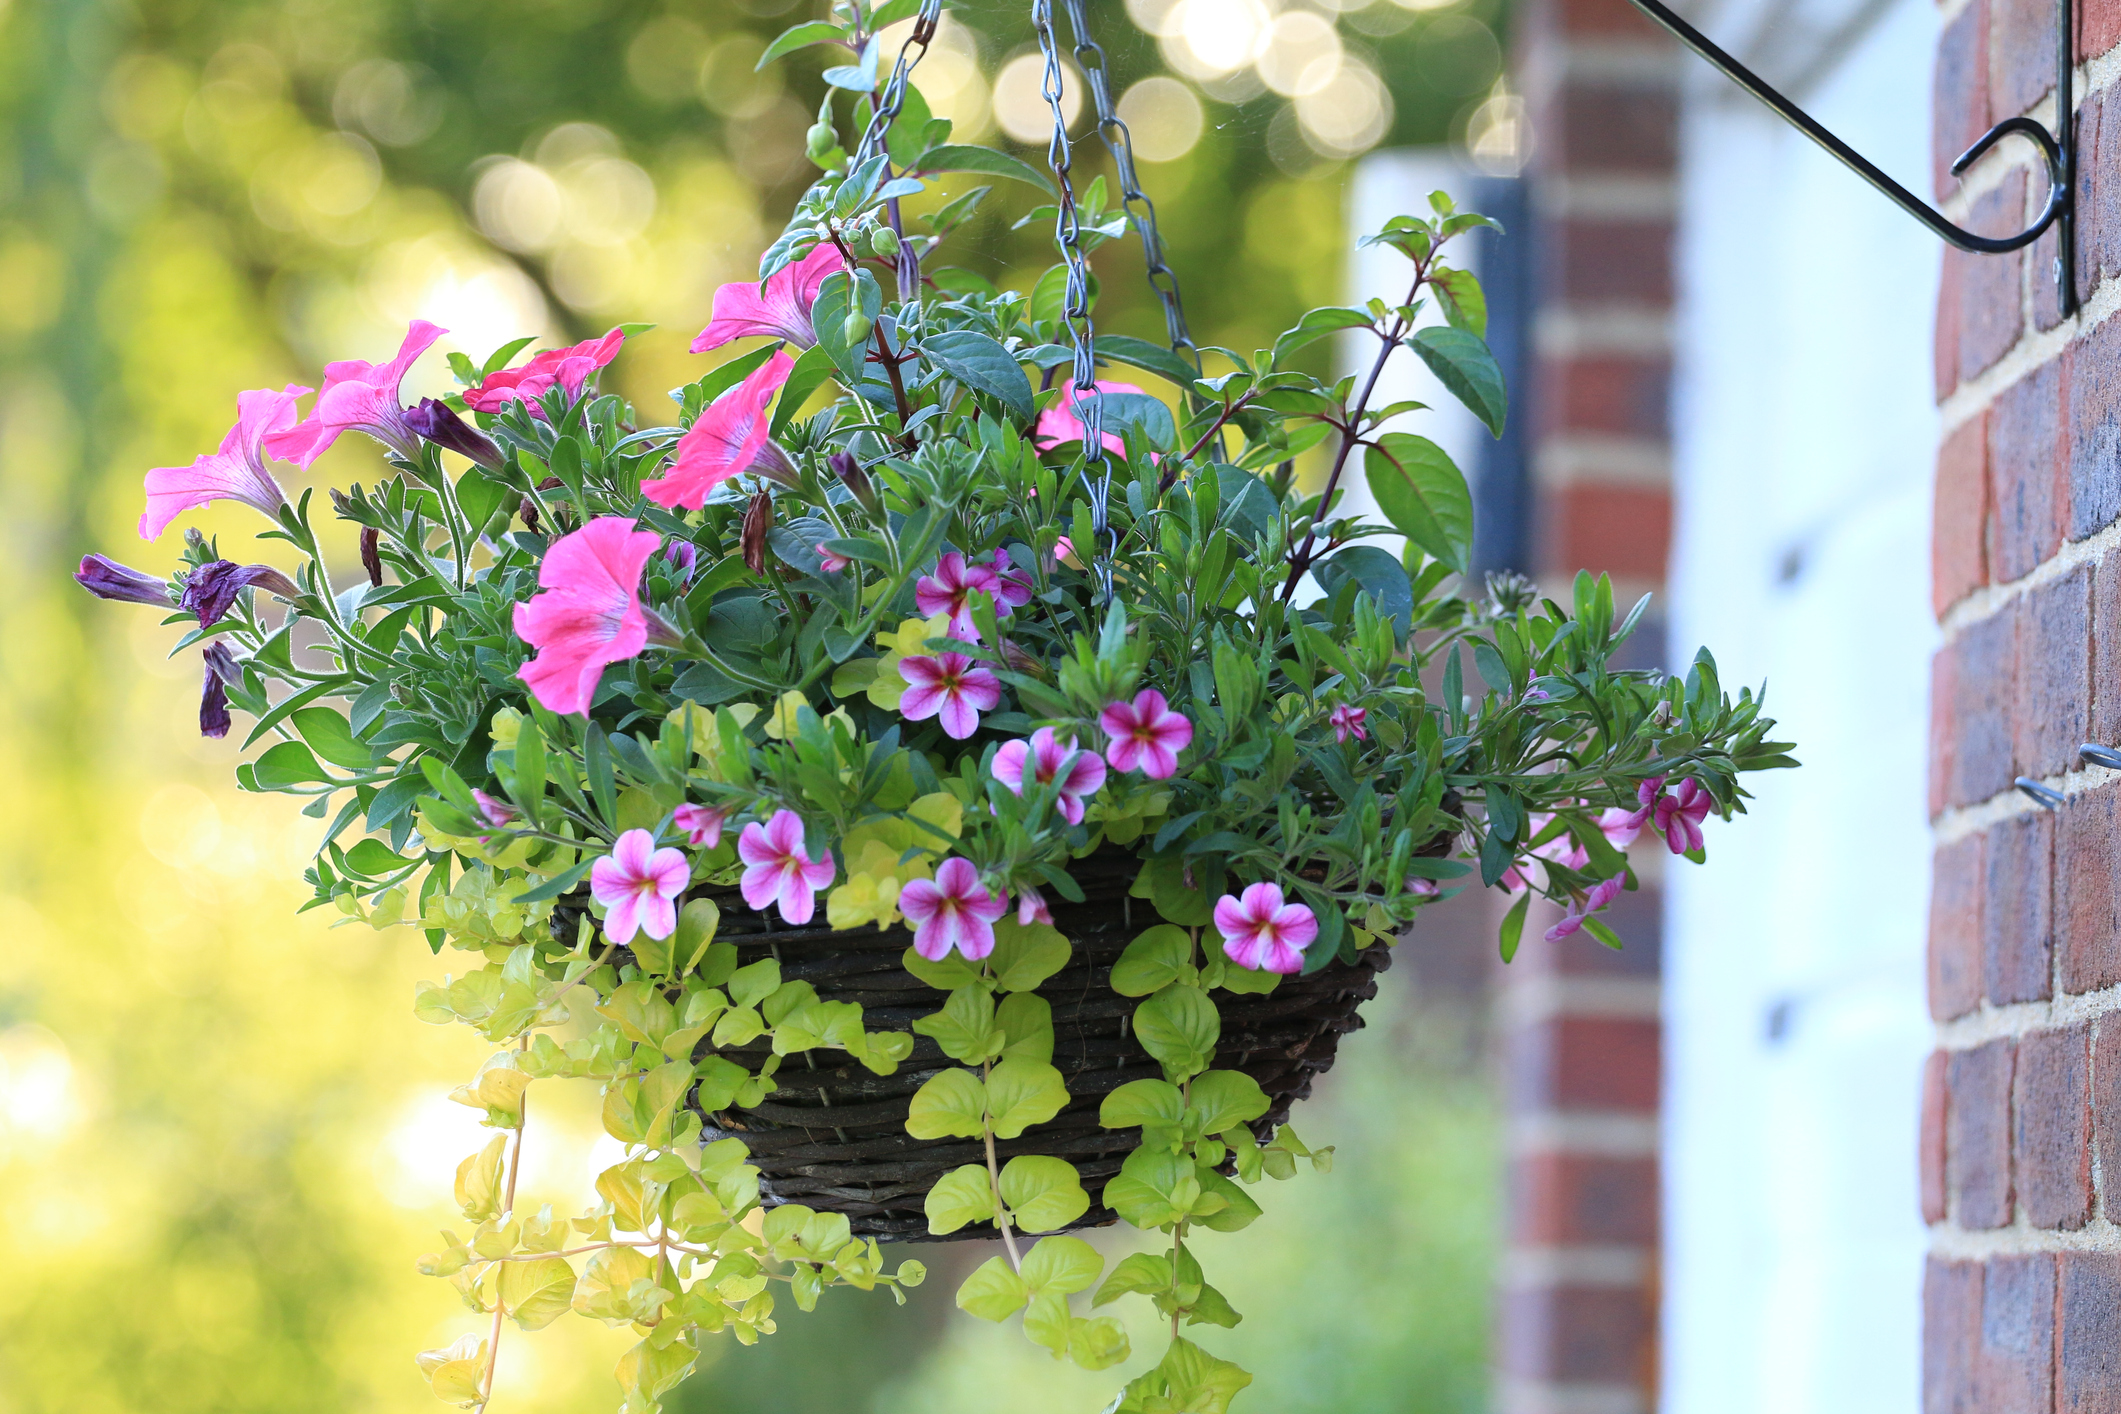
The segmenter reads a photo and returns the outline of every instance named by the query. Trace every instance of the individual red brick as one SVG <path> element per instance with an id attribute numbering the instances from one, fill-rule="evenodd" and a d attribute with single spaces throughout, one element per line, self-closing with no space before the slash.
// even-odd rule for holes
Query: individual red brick
<path id="1" fill-rule="evenodd" d="M 1959 385 L 1961 328 L 1964 299 L 1963 289 L 1965 264 L 1947 249 L 1942 259 L 1935 317 L 1933 321 L 1933 361 L 1934 399 L 1941 404 Z"/>
<path id="2" fill-rule="evenodd" d="M 1671 499 L 1669 493 L 1657 488 L 1581 483 L 1556 489 L 1545 501 L 1544 562 L 1612 573 L 1615 577 L 1662 582 L 1668 564 L 1671 529 Z"/>
<path id="3" fill-rule="evenodd" d="M 2093 1145 L 2100 1177 L 2099 1209 L 2109 1223 L 2121 1217 L 2121 1018 L 2109 1013 L 2096 1024 L 2092 1048 L 2090 1093 L 2093 1116 Z"/>
<path id="4" fill-rule="evenodd" d="M 1944 799 L 1951 805 L 1970 805 L 2009 790 L 2015 775 L 2012 726 L 2016 675 L 2017 625 L 2022 600 L 2011 600 L 1988 617 L 1965 626 L 1941 651 L 1953 660 L 1940 670 L 1948 676 L 1950 726 L 1948 775 Z"/>
<path id="5" fill-rule="evenodd" d="M 1953 1212 L 1962 1228 L 1983 1229 L 2007 1226 L 2012 1219 L 2010 1098 L 2014 1051 L 2009 1040 L 1999 1040 L 1951 1054 L 1946 1083 L 1949 1091 L 1947 1181 Z"/>
<path id="6" fill-rule="evenodd" d="M 2121 462 L 2121 320 L 2109 318 L 2068 347 L 2064 356 L 2063 376 L 2068 407 L 2068 450 L 2070 473 L 2070 540 L 2083 540 L 2121 515 L 2121 479 L 2114 470 Z"/>
<path id="7" fill-rule="evenodd" d="M 1958 726 L 1956 716 L 1958 691 L 1957 678 L 1958 651 L 1954 645 L 1948 644 L 1931 656 L 1929 734 L 1928 813 L 1933 821 L 1953 802 L 1957 771 Z"/>
<path id="8" fill-rule="evenodd" d="M 2076 220 L 2079 256 L 2078 275 L 2080 299 L 2088 299 L 2096 284 L 2121 272 L 2121 179 L 2106 170 L 2102 159 L 2121 155 L 2121 104 L 2108 104 L 2103 90 L 2085 96 L 2078 110 L 2078 181 L 2076 197 Z M 2094 0 L 2117 13 L 2121 13 L 2121 0 Z"/>
<path id="9" fill-rule="evenodd" d="M 1543 303 L 1620 304 L 1666 308 L 1672 303 L 1672 223 L 1665 220 L 1637 220 L 1564 217 L 1545 223 L 1540 229 L 1544 274 Z"/>
<path id="10" fill-rule="evenodd" d="M 1999 394 L 1987 418 L 1990 481 L 1987 555 L 1990 572 L 1997 583 L 2007 583 L 2025 576 L 2055 553 L 2062 541 L 2070 501 L 2066 464 L 2058 453 L 2062 414 L 2060 365 L 2050 361 Z"/>
<path id="11" fill-rule="evenodd" d="M 2057 12 L 2052 0 L 1988 0 L 1991 15 L 1989 41 L 1989 83 L 1991 110 L 1996 118 L 2024 113 L 2033 107 L 2054 85 L 2057 45 Z"/>
<path id="12" fill-rule="evenodd" d="M 2076 51 L 2080 62 L 2105 54 L 2121 41 L 2121 0 L 2076 0 Z"/>
<path id="13" fill-rule="evenodd" d="M 1669 437 L 1671 367 L 1668 358 L 1613 355 L 1552 358 L 1541 362 L 1536 375 L 1539 436 L 1571 431 L 1661 441 Z"/>
<path id="14" fill-rule="evenodd" d="M 1670 38 L 1626 0 L 1567 0 L 1541 8 L 1550 12 L 1552 22 L 1561 33 L 1570 37 L 1610 39 L 1622 38 L 1639 39 L 1662 48 L 1670 48 Z"/>
<path id="15" fill-rule="evenodd" d="M 2109 553 L 2100 560 L 2094 572 L 2091 677 L 2091 740 L 2106 744 L 2121 744 L 2121 555 Z"/>
<path id="16" fill-rule="evenodd" d="M 2051 1252 L 2027 1255 L 2000 1255 L 1987 1261 L 1982 1279 L 1980 1352 L 1974 1387 L 1982 1414 L 2051 1414 L 2055 1358 L 2056 1260 Z"/>
<path id="17" fill-rule="evenodd" d="M 1923 1286 L 1923 1414 L 1986 1414 L 1978 1406 L 1977 1376 L 1981 1341 L 1983 1268 L 1979 1262 L 1950 1261 L 1931 1256 L 1926 1263 Z"/>
<path id="18" fill-rule="evenodd" d="M 2121 818 L 2117 818 L 2117 801 L 2121 801 L 2121 789 L 2111 785 L 2075 797 L 2056 817 L 2055 897 L 2053 906 L 2060 988 L 2066 993 L 2083 993 L 2121 983 L 2121 891 L 2116 887 L 2121 871 Z"/>
<path id="19" fill-rule="evenodd" d="M 2078 763 L 2078 749 L 2090 727 L 2092 627 L 2092 573 L 2089 566 L 2080 566 L 2067 574 L 2040 585 L 2026 595 L 2021 609 L 2014 716 L 2014 753 L 2018 771 L 2037 778 L 2072 770 Z"/>
<path id="20" fill-rule="evenodd" d="M 1643 1376 L 1655 1330 L 1655 1294 L 1634 1287 L 1527 1287 L 1503 1293 L 1499 1346 L 1504 1369 L 1521 1378 L 1574 1383 L 1629 1383 Z"/>
<path id="21" fill-rule="evenodd" d="M 1987 526 L 1990 507 L 1987 434 L 1988 415 L 1985 410 L 1954 429 L 1940 447 L 1935 480 L 1932 561 L 1933 610 L 1940 619 L 1951 606 L 1989 581 Z"/>
<path id="22" fill-rule="evenodd" d="M 1988 11 L 1984 0 L 1973 0 L 1944 28 L 1939 40 L 1933 76 L 1932 128 L 1933 183 L 1938 201 L 1946 200 L 1958 183 L 1948 170 L 1952 161 L 1982 135 L 1990 125 L 1987 74 Z"/>
<path id="23" fill-rule="evenodd" d="M 1591 1244 L 1652 1246 L 1658 1235 L 1658 1163 L 1653 1156 L 1633 1158 L 1537 1151 L 1518 1159 L 1511 1167 L 1512 1213 L 1510 1236 L 1514 1243 L 1536 1246 Z"/>
<path id="24" fill-rule="evenodd" d="M 1948 1211 L 1945 1169 L 1948 1054 L 1938 1049 L 1927 1058 L 1923 1070 L 1918 1151 L 1920 1205 L 1924 1222 L 1933 1224 L 1944 1221 Z"/>
<path id="25" fill-rule="evenodd" d="M 2018 815 L 1991 827 L 1985 847 L 1986 873 L 1983 940 L 1984 992 L 1991 1002 L 2002 1005 L 2045 999 L 2052 994 L 2052 884 L 2053 830 L 2051 814 L 2041 812 Z"/>
<path id="26" fill-rule="evenodd" d="M 1656 1020 L 1569 1016 L 1563 1014 L 1515 1029 L 1506 1040 L 1512 1102 L 1520 1111 L 1546 1109 L 1612 1111 L 1654 1115 L 1658 1101 L 1660 1029 Z"/>
<path id="27" fill-rule="evenodd" d="M 1961 265 L 1957 280 L 1961 301 L 1959 324 L 1959 379 L 1970 380 L 1994 364 L 2017 343 L 2025 329 L 2022 252 L 1997 255 L 1950 251 L 1945 258 Z M 2009 235 L 2022 228 L 2025 218 L 2026 176 L 2020 169 L 1974 200 L 1968 211 L 1967 228 L 1983 234 Z"/>
<path id="28" fill-rule="evenodd" d="M 1934 855 L 1929 925 L 1929 1000 L 1932 1017 L 1941 1021 L 1964 1015 L 1978 1008 L 1983 991 L 1982 953 L 1986 881 L 1985 836 L 1976 832 L 1937 849 Z"/>
<path id="29" fill-rule="evenodd" d="M 2029 1222 L 2038 1228 L 2077 1229 L 2089 1220 L 2092 1204 L 2092 1119 L 2090 1107 L 2090 1030 L 2086 1025 L 2022 1036 L 2018 1043 L 2013 1110 L 2013 1161 L 2017 1196 Z"/>
<path id="30" fill-rule="evenodd" d="M 2067 1251 L 2060 1255 L 2058 1305 L 2059 1347 L 2056 1414 L 2121 1414 L 2121 1252 Z"/>

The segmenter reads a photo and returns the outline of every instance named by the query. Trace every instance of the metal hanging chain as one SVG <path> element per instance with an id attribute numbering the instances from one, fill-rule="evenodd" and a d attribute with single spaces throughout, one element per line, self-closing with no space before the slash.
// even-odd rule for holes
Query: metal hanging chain
<path id="1" fill-rule="evenodd" d="M 886 135 L 901 110 L 911 71 L 925 54 L 938 29 L 942 10 L 942 0 L 924 0 L 912 30 L 900 49 L 878 105 L 850 160 L 849 171 L 883 149 Z"/>
<path id="2" fill-rule="evenodd" d="M 1081 225 L 1071 178 L 1073 156 L 1063 105 L 1064 77 L 1052 23 L 1052 0 L 1033 0 L 1031 17 L 1044 63 L 1041 88 L 1053 118 L 1047 158 L 1058 192 L 1055 234 L 1066 268 L 1063 320 L 1067 327 L 1073 352 L 1071 380 L 1066 397 L 1083 428 L 1084 476 L 1090 497 L 1095 544 L 1091 549 L 1093 570 L 1103 602 L 1112 598 L 1109 515 L 1112 468 L 1104 443 L 1102 406 L 1096 395 L 1096 371 L 1088 264 L 1081 246 Z"/>
<path id="3" fill-rule="evenodd" d="M 1122 206 L 1141 241 L 1148 282 L 1163 306 L 1170 349 L 1199 373 L 1202 364 L 1184 315 L 1177 275 L 1165 261 L 1154 205 L 1142 187 L 1136 171 L 1129 127 L 1117 114 L 1110 92 L 1105 53 L 1088 28 L 1083 0 L 1062 0 L 1074 38 L 1073 56 L 1092 98 L 1099 134 L 1114 160 L 1122 197 Z"/>

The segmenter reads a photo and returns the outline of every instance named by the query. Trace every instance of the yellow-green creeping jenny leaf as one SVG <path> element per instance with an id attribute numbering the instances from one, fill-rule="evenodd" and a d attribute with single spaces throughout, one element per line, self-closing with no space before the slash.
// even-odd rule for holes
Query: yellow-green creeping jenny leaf
<path id="1" fill-rule="evenodd" d="M 479 1153 L 467 1157 L 458 1167 L 455 1184 L 455 1200 L 467 1219 L 481 1221 L 498 1215 L 502 1168 L 507 1143 L 507 1136 L 496 1134 Z"/>
<path id="2" fill-rule="evenodd" d="M 564 1259 L 548 1257 L 530 1261 L 502 1262 L 498 1282 L 499 1297 L 509 1316 L 524 1330 L 539 1330 L 570 1310 L 575 1284 L 575 1273 Z"/>
<path id="3" fill-rule="evenodd" d="M 968 1070 L 955 1068 L 939 1072 L 928 1080 L 913 1097 L 906 1126 L 908 1133 L 919 1140 L 952 1137 L 972 1138 L 983 1136 L 987 1093 L 978 1076 Z"/>
<path id="4" fill-rule="evenodd" d="M 1194 1078 L 1190 1085 L 1186 1104 L 1190 1130 L 1196 1134 L 1222 1134 L 1234 1126 L 1258 1119 L 1266 1114 L 1271 1104 L 1256 1080 L 1240 1071 L 1209 1070 Z"/>
<path id="5" fill-rule="evenodd" d="M 994 1134 L 1001 1139 L 1014 1139 L 1029 1127 L 1050 1120 L 1066 1106 L 1069 1096 L 1059 1071 L 1049 1064 L 1010 1055 L 993 1065 L 986 1083 L 987 1106 Z"/>
<path id="6" fill-rule="evenodd" d="M 1067 939 L 1049 924 L 1021 924 L 1014 917 L 1005 917 L 994 925 L 995 947 L 987 963 L 997 987 L 1004 992 L 1027 992 L 1037 987 L 1066 965 L 1072 951 Z"/>
<path id="7" fill-rule="evenodd" d="M 968 1065 L 976 1065 L 1000 1055 L 1005 1043 L 1005 1034 L 996 1024 L 996 1008 L 991 994 L 983 988 L 969 985 L 953 990 L 943 1010 L 913 1021 L 914 1032 L 934 1038 L 945 1055 Z"/>
<path id="8" fill-rule="evenodd" d="M 1054 1232 L 1083 1216 L 1090 1204 L 1075 1167 L 1058 1158 L 1026 1155 L 1013 1158 L 1000 1170 L 999 1182 L 1002 1198 L 1018 1227 L 1027 1233 Z"/>
<path id="9" fill-rule="evenodd" d="M 960 1287 L 955 1298 L 959 1308 L 981 1319 L 999 1322 L 1024 1306 L 1030 1294 L 1024 1282 L 1009 1266 L 1004 1258 L 998 1256 L 989 1259 L 973 1272 Z"/>
<path id="10" fill-rule="evenodd" d="M 1168 1079 L 1179 1084 L 1210 1065 L 1220 1033 L 1219 1014 L 1203 989 L 1176 982 L 1160 990 L 1137 1007 L 1133 1021 L 1134 1033 L 1145 1049 L 1163 1065 Z"/>
<path id="11" fill-rule="evenodd" d="M 945 1175 L 930 1191 L 923 1203 L 930 1230 L 934 1235 L 946 1235 L 974 1222 L 990 1221 L 995 1215 L 992 1184 L 985 1165 L 975 1163 L 962 1166 Z"/>
<path id="12" fill-rule="evenodd" d="M 1096 1282 L 1103 1269 L 1103 1258 L 1086 1241 L 1070 1236 L 1052 1236 L 1040 1240 L 1024 1258 L 1021 1274 L 1023 1285 L 1034 1296 L 1052 1293 L 1067 1295 L 1087 1290 Z"/>
<path id="13" fill-rule="evenodd" d="M 1194 947 L 1191 937 L 1183 928 L 1164 923 L 1148 929 L 1129 943 L 1112 970 L 1110 984 L 1113 991 L 1123 996 L 1145 997 L 1191 973 Z"/>
<path id="14" fill-rule="evenodd" d="M 1042 1063 L 1051 1061 L 1054 1045 L 1054 1034 L 1051 1005 L 1043 998 L 1027 991 L 1006 996 L 997 1010 L 996 1021 L 1005 1039 L 1002 1055 L 1019 1057 Z"/>

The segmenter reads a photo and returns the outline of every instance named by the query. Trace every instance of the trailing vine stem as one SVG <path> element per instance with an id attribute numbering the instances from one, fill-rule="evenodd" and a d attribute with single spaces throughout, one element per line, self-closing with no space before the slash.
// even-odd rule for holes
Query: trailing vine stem
<path id="1" fill-rule="evenodd" d="M 520 1172 L 525 1129 L 527 1121 L 528 1091 L 527 1086 L 519 1098 L 517 1116 L 505 1179 L 502 1210 L 513 1214 L 517 1182 Z M 476 1408 L 483 1414 L 490 1404 L 498 1362 L 498 1352 L 507 1310 L 496 1278 L 494 1318 L 488 1348 L 486 1369 L 480 1385 L 480 1397 Z M 527 1031 L 518 1043 L 519 1052 L 528 1053 L 531 1037 Z"/>
<path id="2" fill-rule="evenodd" d="M 1012 1268 L 1020 1273 L 1022 1262 L 999 1185 L 999 1168 L 991 1115 L 983 1116 L 983 1129 L 986 1163 L 995 1211 L 995 1222 Z M 984 1086 L 991 1072 L 993 1062 L 989 1061 L 982 1064 L 982 1082 Z"/>

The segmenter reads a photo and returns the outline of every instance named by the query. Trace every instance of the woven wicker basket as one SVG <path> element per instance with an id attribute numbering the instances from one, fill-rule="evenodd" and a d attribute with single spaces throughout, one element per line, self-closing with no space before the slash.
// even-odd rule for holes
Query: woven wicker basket
<path id="1" fill-rule="evenodd" d="M 915 1035 L 911 1058 L 892 1076 L 878 1076 L 833 1050 L 790 1056 L 777 1074 L 778 1089 L 763 1104 L 704 1115 L 707 1141 L 737 1136 L 750 1148 L 768 1205 L 791 1202 L 848 1215 L 855 1235 L 893 1242 L 992 1238 L 992 1225 L 977 1224 L 936 1240 L 928 1232 L 922 1201 L 948 1171 L 986 1157 L 977 1140 L 914 1140 L 904 1129 L 911 1096 L 931 1076 L 953 1064 L 929 1037 Z M 996 1147 L 1002 1159 L 1030 1153 L 1062 1157 L 1076 1166 L 1094 1202 L 1077 1227 L 1115 1221 L 1098 1197 L 1139 1139 L 1136 1130 L 1106 1131 L 1097 1122 L 1102 1096 L 1127 1081 L 1161 1075 L 1161 1068 L 1133 1039 L 1126 1024 L 1138 1002 L 1109 990 L 1110 968 L 1137 932 L 1159 920 L 1147 903 L 1126 897 L 1138 865 L 1132 857 L 1115 851 L 1078 862 L 1070 871 L 1087 896 L 1081 905 L 1052 901 L 1056 927 L 1074 944 L 1072 962 L 1036 989 L 1053 1007 L 1054 1059 L 1072 1099 L 1056 1118 Z M 1376 945 L 1351 964 L 1335 963 L 1307 977 L 1289 977 L 1269 996 L 1216 995 L 1223 1030 L 1214 1065 L 1251 1074 L 1269 1095 L 1273 1107 L 1255 1127 L 1263 1136 L 1333 1063 L 1340 1036 L 1363 1026 L 1357 1008 L 1376 994 L 1375 974 L 1390 966 L 1389 949 Z M 905 930 L 790 928 L 745 906 L 730 890 L 724 904 L 719 939 L 736 944 L 742 964 L 777 957 L 783 979 L 809 981 L 822 1000 L 859 1002 L 867 1029 L 909 1031 L 914 1020 L 941 1009 L 946 998 L 900 966 L 911 936 Z M 755 1070 L 771 1052 L 764 1037 L 723 1054 Z"/>

